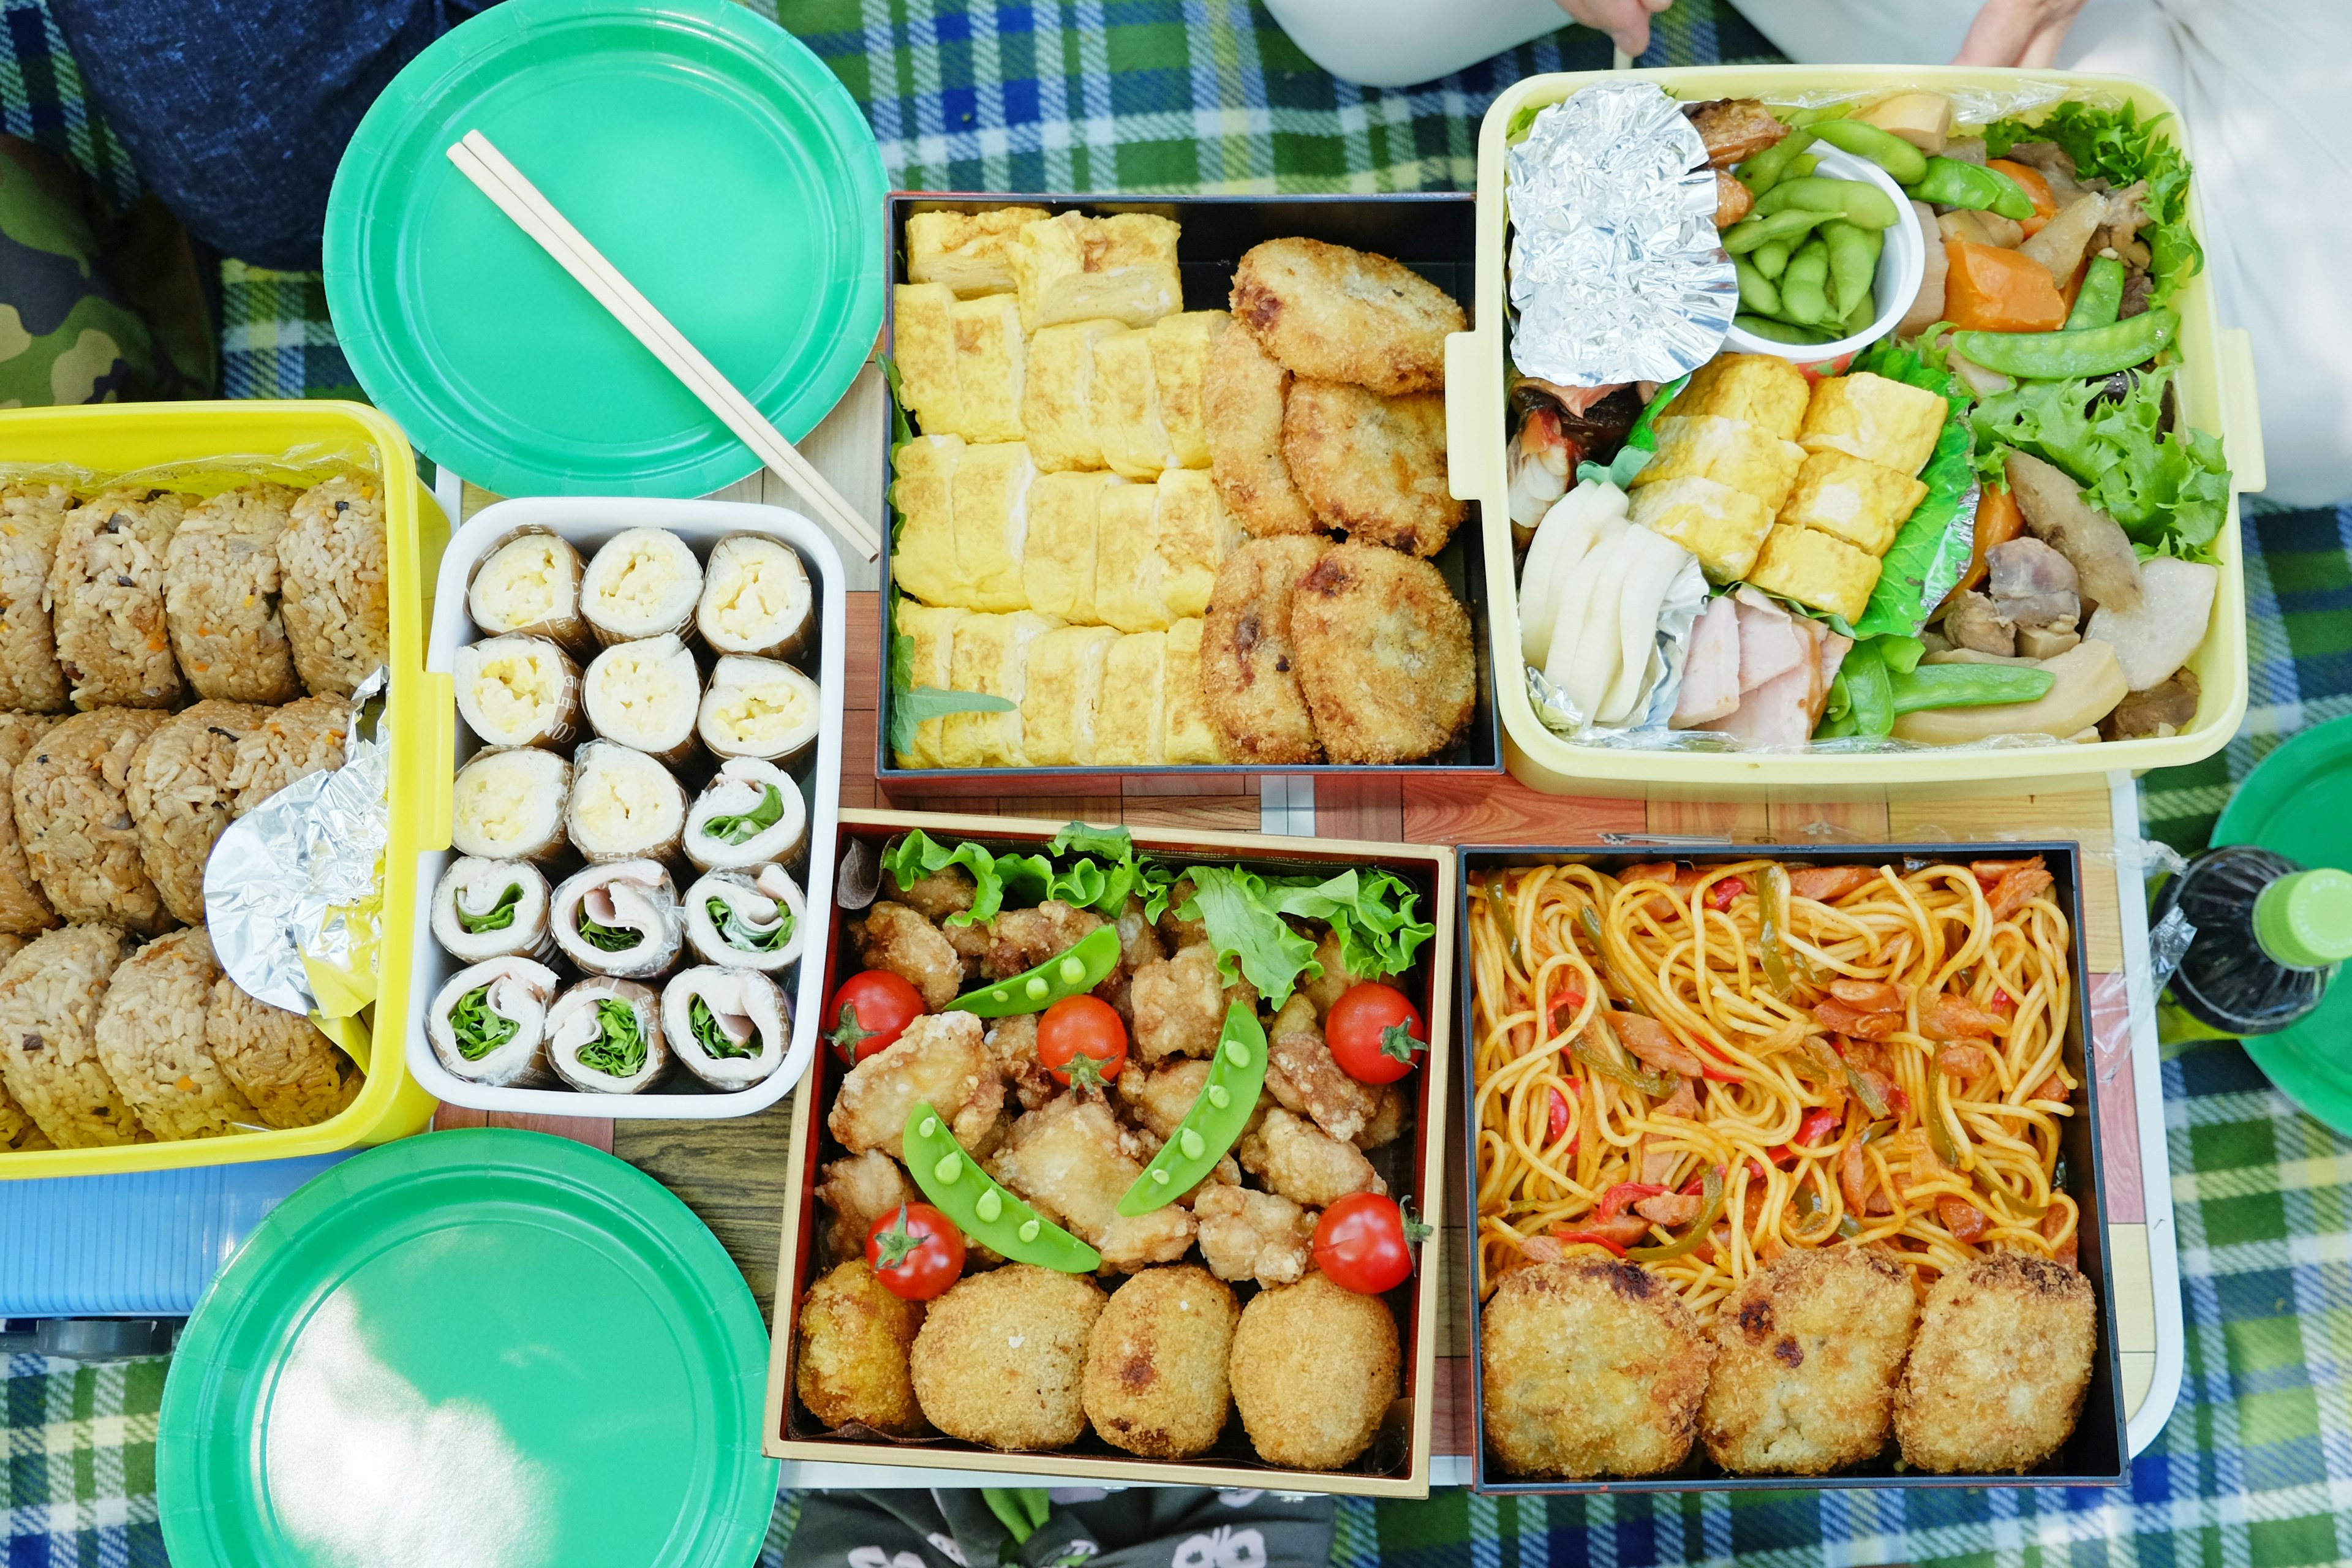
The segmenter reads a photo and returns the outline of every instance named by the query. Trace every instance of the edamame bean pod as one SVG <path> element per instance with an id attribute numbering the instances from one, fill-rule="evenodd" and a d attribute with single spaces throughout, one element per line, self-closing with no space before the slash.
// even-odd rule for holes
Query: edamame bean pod
<path id="1" fill-rule="evenodd" d="M 1843 338 L 1859 334 L 1869 327 L 1876 316 L 1875 300 L 1868 292 L 1864 292 L 1847 313 L 1841 323 L 1838 335 Z"/>
<path id="2" fill-rule="evenodd" d="M 1876 264 L 1864 231 L 1843 221 L 1832 221 L 1816 231 L 1827 248 L 1832 298 L 1840 313 L 1850 315 L 1859 302 L 1869 298 Z"/>
<path id="3" fill-rule="evenodd" d="M 971 1238 L 1011 1259 L 1072 1274 L 1091 1274 L 1102 1265 L 1097 1251 L 1045 1218 L 990 1176 L 960 1143 L 929 1101 L 919 1101 L 910 1110 L 901 1136 L 905 1163 L 927 1198 Z"/>
<path id="4" fill-rule="evenodd" d="M 1925 176 L 1927 157 L 1913 144 L 1879 127 L 1851 120 L 1824 121 L 1813 128 L 1820 140 L 1846 152 L 1864 157 L 1885 170 L 1899 184 L 1908 185 Z"/>
<path id="5" fill-rule="evenodd" d="M 1742 311 L 1735 316 L 1735 325 L 1755 337 L 1792 345 L 1816 345 L 1832 341 L 1828 334 L 1813 328 Z"/>
<path id="6" fill-rule="evenodd" d="M 1922 664 L 1906 674 L 1888 676 L 1894 712 L 1898 715 L 1927 709 L 1961 706 L 1993 705 L 2035 701 L 2045 696 L 2055 683 L 2055 677 L 2048 670 L 2030 667 L 1986 664 Z"/>
<path id="7" fill-rule="evenodd" d="M 1789 260 L 1791 247 L 1787 241 L 1772 240 L 1759 246 L 1748 253 L 1749 259 L 1762 277 L 1776 282 L 1781 276 Z"/>
<path id="8" fill-rule="evenodd" d="M 1744 309 L 1767 315 L 1778 315 L 1781 308 L 1780 295 L 1772 281 L 1767 278 L 1745 257 L 1733 257 L 1741 304 Z"/>
<path id="9" fill-rule="evenodd" d="M 1750 252 L 1764 244 L 1777 240 L 1794 244 L 1819 224 L 1836 215 L 1816 209 L 1792 208 L 1765 216 L 1748 218 L 1723 232 L 1722 240 L 1727 250 L 1735 255 Z"/>
<path id="10" fill-rule="evenodd" d="M 1784 181 L 1755 203 L 1754 215 L 1767 217 L 1794 208 L 1821 211 L 1864 227 L 1885 228 L 1895 223 L 1899 214 L 1892 199 L 1876 186 L 1862 181 L 1815 175 Z"/>
<path id="11" fill-rule="evenodd" d="M 1739 165 L 1735 174 L 1756 196 L 1761 196 L 1787 174 L 1790 163 L 1813 143 L 1815 132 L 1803 129 L 1792 129 L 1779 142 L 1754 155 Z"/>
<path id="12" fill-rule="evenodd" d="M 1817 156 L 1809 153 L 1801 156 L 1791 161 L 1786 177 L 1793 178 L 1810 176 L 1817 171 L 1820 162 Z"/>
<path id="13" fill-rule="evenodd" d="M 2179 318 L 2170 308 L 2159 308 L 2105 326 L 2087 330 L 2030 333 L 2011 333 L 1974 331 L 1954 333 L 1950 341 L 1953 349 L 1976 364 L 2000 374 L 2028 380 L 2066 380 L 2103 376 L 2140 364 L 2170 345 L 2179 334 Z"/>
<path id="14" fill-rule="evenodd" d="M 1253 1006 L 1236 1001 L 1229 1006 L 1205 1086 L 1173 1133 L 1118 1205 L 1118 1214 L 1132 1217 L 1155 1211 L 1206 1180 L 1238 1137 L 1253 1114 L 1264 1081 L 1267 1060 L 1267 1040 Z"/>
<path id="15" fill-rule="evenodd" d="M 2116 321 L 2126 278 L 2126 268 L 2118 258 L 2101 255 L 2093 258 L 2063 329 L 2068 331 L 2088 331 L 2113 325 Z"/>
<path id="16" fill-rule="evenodd" d="M 1808 240 L 1795 251 L 1780 284 L 1782 318 L 1795 323 L 1818 326 L 1828 323 L 1834 318 L 1826 293 L 1829 259 L 1825 242 L 1817 235 Z"/>
<path id="17" fill-rule="evenodd" d="M 1925 174 L 1910 189 L 1916 198 L 1936 205 L 1989 211 L 2021 222 L 2034 216 L 2033 203 L 2021 187 L 2005 175 L 1983 166 L 1938 156 L 1927 158 Z"/>
<path id="18" fill-rule="evenodd" d="M 1041 1012 L 1055 1002 L 1090 991 L 1108 975 L 1118 961 L 1120 948 L 1116 926 L 1106 925 L 1088 934 L 1068 949 L 1027 972 L 960 995 L 940 1010 L 963 1010 L 982 1017 L 998 1017 Z"/>

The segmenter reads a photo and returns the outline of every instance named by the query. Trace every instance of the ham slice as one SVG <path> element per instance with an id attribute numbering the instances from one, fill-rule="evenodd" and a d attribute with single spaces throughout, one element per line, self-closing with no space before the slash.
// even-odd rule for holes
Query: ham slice
<path id="1" fill-rule="evenodd" d="M 1717 596 L 1694 624 L 1685 662 L 1681 687 L 1669 727 L 1679 729 L 1696 727 L 1727 716 L 1738 707 L 1741 699 L 1740 650 L 1737 606 L 1729 596 Z"/>
<path id="2" fill-rule="evenodd" d="M 1753 691 L 1794 668 L 1813 651 L 1812 645 L 1801 629 L 1799 621 L 1760 593 L 1743 587 L 1736 595 L 1740 649 L 1739 688 L 1743 693 Z"/>

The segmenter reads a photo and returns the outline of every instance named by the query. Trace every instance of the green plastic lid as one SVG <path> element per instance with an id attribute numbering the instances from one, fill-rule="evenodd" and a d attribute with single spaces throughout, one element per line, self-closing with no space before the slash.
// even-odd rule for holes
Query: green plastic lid
<path id="1" fill-rule="evenodd" d="M 578 284 L 447 162 L 446 148 L 478 128 L 790 439 L 800 440 L 840 399 L 872 351 L 883 315 L 885 183 L 878 148 L 853 98 L 816 57 L 781 27 L 727 0 L 505 0 L 438 38 L 400 72 L 364 115 L 336 173 L 324 232 L 325 288 L 339 341 L 363 388 L 435 461 L 499 494 L 703 495 L 753 474 L 761 463 Z"/>
<path id="2" fill-rule="evenodd" d="M 2260 946 L 2273 961 L 2292 968 L 2317 970 L 2352 958 L 2352 874 L 2330 867 L 2287 875 L 2265 887 L 2256 900 L 2253 914 L 2255 934 Z"/>

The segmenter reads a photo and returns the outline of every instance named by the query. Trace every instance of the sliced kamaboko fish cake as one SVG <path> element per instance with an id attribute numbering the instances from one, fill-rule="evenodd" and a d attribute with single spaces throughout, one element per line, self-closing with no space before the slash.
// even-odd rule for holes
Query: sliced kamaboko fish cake
<path id="1" fill-rule="evenodd" d="M 574 1089 L 590 1093 L 635 1094 L 650 1088 L 667 1075 L 671 1057 L 666 1045 L 657 994 L 650 986 L 625 979 L 598 976 L 582 981 L 562 994 L 548 1016 L 548 1055 L 557 1074 Z"/>
<path id="2" fill-rule="evenodd" d="M 562 956 L 588 973 L 638 979 L 655 978 L 667 972 L 678 956 L 682 940 L 681 910 L 675 888 L 665 867 L 652 860 L 632 860 L 589 867 L 560 883 L 553 897 L 552 927 Z"/>
<path id="3" fill-rule="evenodd" d="M 435 889 L 432 921 L 434 935 L 443 949 L 461 963 L 474 963 L 502 956 L 521 956 L 543 961 L 556 951 L 550 923 L 551 889 L 540 868 L 524 860 L 490 860 L 460 856 L 445 869 Z"/>
<path id="4" fill-rule="evenodd" d="M 554 750 L 567 748 L 578 736 L 582 700 L 582 671 L 555 639 L 535 635 L 504 635 L 457 648 L 452 658 L 453 682 L 460 715 L 485 744 L 499 747 L 536 746 Z"/>
<path id="5" fill-rule="evenodd" d="M 689 886 L 685 909 L 688 941 L 705 964 L 769 973 L 782 969 L 802 955 L 808 922 L 803 895 L 796 881 L 779 866 L 769 864 L 754 871 L 723 870 L 709 872 Z"/>
<path id="6" fill-rule="evenodd" d="M 677 536 L 661 529 L 641 528 L 623 531 L 598 550 L 589 563 L 582 581 L 581 609 L 597 640 L 606 645 L 683 631 L 694 613 L 703 584 L 702 568 L 690 549 Z"/>
<path id="7" fill-rule="evenodd" d="M 1627 515 L 1627 497 L 1612 483 L 1580 483 L 1546 510 L 1528 552 L 1522 572 L 1518 605 L 1524 661 L 1539 668 L 1544 667 L 1567 584 L 1611 523 L 1623 523 Z"/>
<path id="8" fill-rule="evenodd" d="M 516 533 L 494 547 L 476 568 L 467 593 L 467 610 L 476 626 L 490 636 L 528 635 L 549 637 L 573 650 L 592 646 L 594 640 L 579 609 L 583 566 L 577 551 L 559 535 L 541 530 L 528 530 Z"/>
<path id="9" fill-rule="evenodd" d="M 559 854 L 564 846 L 566 806 L 574 776 L 572 763 L 552 752 L 529 747 L 479 752 L 457 773 L 453 788 L 451 843 L 460 854 L 488 859 L 546 860 Z"/>
<path id="10" fill-rule="evenodd" d="M 601 738 L 640 750 L 673 767 L 684 763 L 693 753 L 698 700 L 701 694 L 700 675 L 693 654 L 674 633 L 607 647 L 588 667 L 585 681 L 585 706 L 590 725 Z"/>
<path id="11" fill-rule="evenodd" d="M 777 984 L 759 972 L 704 965 L 684 971 L 667 982 L 662 995 L 662 1020 L 667 1044 L 690 1074 L 716 1090 L 740 1090 L 763 1080 L 781 1066 L 791 1039 L 790 1010 Z"/>
<path id="12" fill-rule="evenodd" d="M 608 741 L 595 741 L 579 748 L 564 823 L 573 847 L 590 862 L 669 858 L 678 852 L 687 816 L 685 791 L 667 767 L 642 752 Z"/>
<path id="13" fill-rule="evenodd" d="M 698 727 L 705 746 L 720 757 L 754 757 L 787 764 L 804 754 L 817 737 L 823 711 L 818 686 L 799 669 L 780 660 L 732 656 L 719 660 L 701 702 Z"/>
<path id="14" fill-rule="evenodd" d="M 755 867 L 770 862 L 797 865 L 807 847 L 805 802 L 793 776 L 772 763 L 757 758 L 733 758 L 723 763 L 697 797 L 688 817 L 683 849 L 691 864 L 703 870 Z"/>
<path id="15" fill-rule="evenodd" d="M 428 1015 L 428 1037 L 438 1061 L 455 1077 L 489 1087 L 536 1088 L 554 1082 L 546 1054 L 548 1012 L 560 983 L 556 972 L 529 958 L 509 954 L 472 964 L 453 976 L 436 994 Z"/>
<path id="16" fill-rule="evenodd" d="M 722 538 L 710 552 L 695 623 L 704 641 L 719 654 L 786 658 L 798 658 L 806 646 L 814 617 L 814 595 L 806 566 L 790 545 L 765 534 L 740 533 Z"/>

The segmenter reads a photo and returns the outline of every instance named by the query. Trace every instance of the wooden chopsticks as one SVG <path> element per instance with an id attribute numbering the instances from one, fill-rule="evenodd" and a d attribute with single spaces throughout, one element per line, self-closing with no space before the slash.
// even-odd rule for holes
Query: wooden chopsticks
<path id="1" fill-rule="evenodd" d="M 732 384 L 646 300 L 478 129 L 447 148 L 447 157 L 467 177 L 552 258 L 772 470 L 795 487 L 870 561 L 879 556 L 877 532 Z"/>

